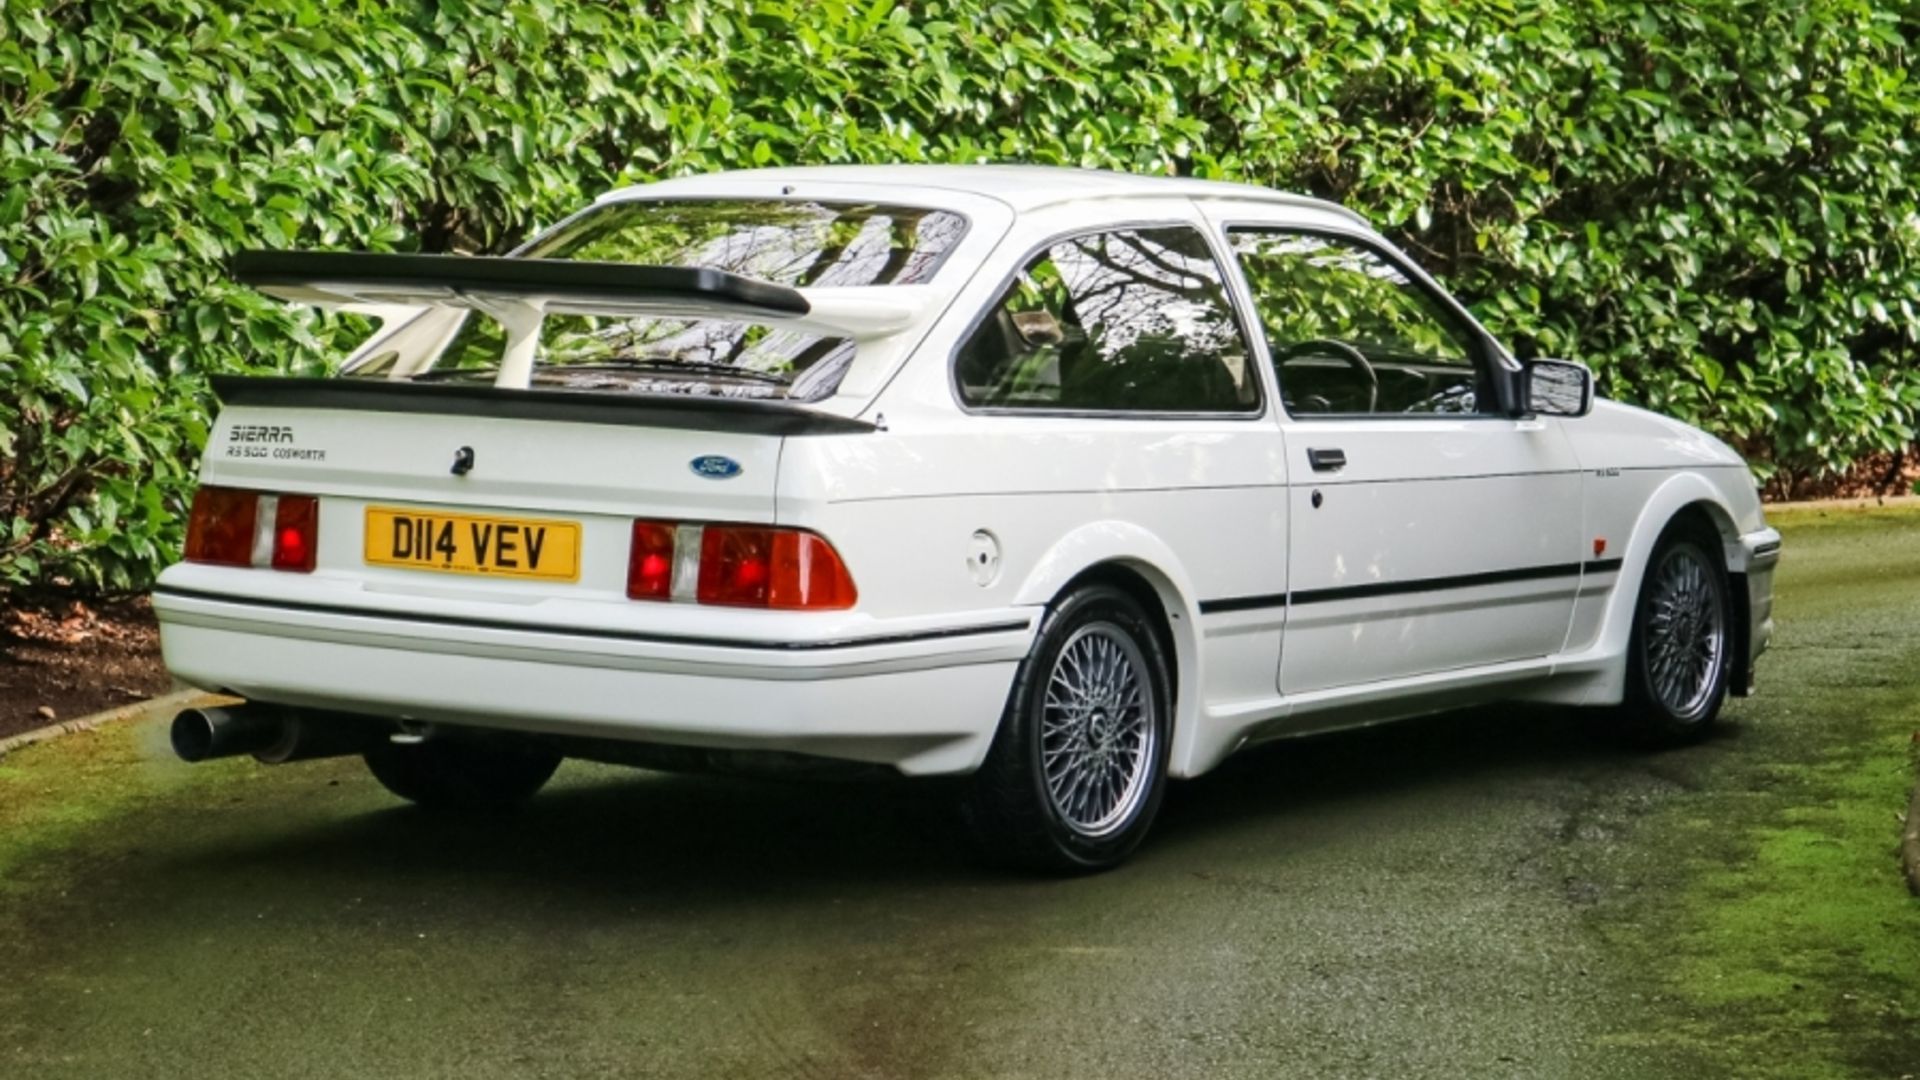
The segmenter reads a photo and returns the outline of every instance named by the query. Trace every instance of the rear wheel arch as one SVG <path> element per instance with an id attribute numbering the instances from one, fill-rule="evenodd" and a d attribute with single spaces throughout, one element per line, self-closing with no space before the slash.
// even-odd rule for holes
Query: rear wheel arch
<path id="1" fill-rule="evenodd" d="M 1110 868 L 1126 858 L 1149 831 L 1165 791 L 1174 727 L 1172 659 L 1167 651 L 1168 621 L 1150 582 L 1138 574 L 1095 565 L 1069 579 L 1048 605 L 1029 655 L 1020 666 L 987 757 L 963 788 L 961 813 L 983 857 L 1011 866 L 1050 872 L 1084 872 Z"/>
<path id="2" fill-rule="evenodd" d="M 1148 530 L 1131 522 L 1109 520 L 1090 523 L 1062 537 L 1037 563 L 1016 594 L 1016 604 L 1052 608 L 1081 585 L 1097 581 L 1116 585 L 1143 603 L 1164 634 L 1160 642 L 1169 662 L 1169 687 L 1172 694 L 1170 764 L 1173 776 L 1184 775 L 1202 704 L 1203 671 L 1195 595 L 1182 565 L 1169 546 Z"/>
<path id="3" fill-rule="evenodd" d="M 1168 577 L 1150 564 L 1131 560 L 1112 560 L 1090 566 L 1069 580 L 1056 594 L 1049 606 L 1088 584 L 1107 584 L 1124 591 L 1141 604 L 1152 620 L 1171 669 L 1168 673 L 1177 729 L 1181 705 L 1192 697 L 1184 683 L 1184 673 L 1195 667 L 1193 652 L 1197 644 L 1187 639 L 1191 636 L 1175 629 L 1176 622 L 1190 631 L 1192 622 L 1184 616 L 1177 618 L 1171 613 L 1185 610 L 1180 594 Z"/>

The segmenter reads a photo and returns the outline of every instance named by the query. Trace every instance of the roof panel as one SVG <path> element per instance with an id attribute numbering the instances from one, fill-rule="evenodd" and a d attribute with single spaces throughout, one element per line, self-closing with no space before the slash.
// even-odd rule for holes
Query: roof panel
<path id="1" fill-rule="evenodd" d="M 660 194 L 691 195 L 715 181 L 760 181 L 785 184 L 856 184 L 964 192 L 1000 200 L 1019 212 L 1059 202 L 1085 198 L 1166 196 L 1202 199 L 1228 199 L 1296 205 L 1332 212 L 1366 224 L 1359 215 L 1335 203 L 1246 184 L 1188 178 L 1141 175 L 1102 170 L 1032 165 L 837 165 L 729 171 L 677 178 L 611 192 L 606 198 L 630 196 L 656 189 Z"/>

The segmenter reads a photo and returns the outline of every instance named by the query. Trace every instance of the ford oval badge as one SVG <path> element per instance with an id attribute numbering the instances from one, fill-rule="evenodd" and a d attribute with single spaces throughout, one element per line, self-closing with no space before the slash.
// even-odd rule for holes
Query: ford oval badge
<path id="1" fill-rule="evenodd" d="M 696 475 L 710 479 L 728 479 L 738 476 L 743 471 L 740 463 L 731 458 L 720 455 L 705 455 L 691 459 L 690 468 Z"/>

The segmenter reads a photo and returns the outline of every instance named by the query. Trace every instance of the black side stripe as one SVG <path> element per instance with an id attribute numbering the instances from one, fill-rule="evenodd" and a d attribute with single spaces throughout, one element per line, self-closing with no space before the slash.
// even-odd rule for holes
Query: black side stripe
<path id="1" fill-rule="evenodd" d="M 1339 601 L 1391 595 L 1437 591 L 1577 575 L 1582 571 L 1582 564 L 1572 563 L 1483 572 L 1461 575 L 1393 582 L 1374 582 L 1358 585 L 1293 592 L 1291 601 L 1297 605 Z"/>
<path id="2" fill-rule="evenodd" d="M 782 652 L 819 651 L 1003 633 L 1030 629 L 1030 622 L 1013 622 L 811 642 L 742 640 L 680 635 L 639 633 L 588 627 L 561 627 L 532 623 L 394 611 L 337 604 L 275 601 L 176 587 L 156 587 L 152 592 L 156 596 L 208 601 L 262 609 L 341 615 L 405 623 L 526 632 L 552 636 Z"/>
<path id="3" fill-rule="evenodd" d="M 1268 595 L 1237 597 L 1203 601 L 1198 604 L 1201 615 L 1284 607 L 1288 604 L 1288 594 L 1283 593 Z"/>
<path id="4" fill-rule="evenodd" d="M 1200 602 L 1199 611 L 1203 615 L 1342 601 L 1390 595 L 1420 593 L 1551 578 L 1606 573 L 1622 569 L 1623 559 L 1609 559 L 1576 563 L 1558 564 L 1402 581 L 1372 582 L 1358 585 L 1299 591 L 1286 594 L 1225 598 Z"/>

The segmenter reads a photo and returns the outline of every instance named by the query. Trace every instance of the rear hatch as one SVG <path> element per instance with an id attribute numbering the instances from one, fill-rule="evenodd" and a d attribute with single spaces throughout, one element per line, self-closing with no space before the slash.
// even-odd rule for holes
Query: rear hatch
<path id="1" fill-rule="evenodd" d="M 246 253 L 235 260 L 235 277 L 286 300 L 372 312 L 388 321 L 331 379 L 216 379 L 224 406 L 208 444 L 202 482 L 213 487 L 319 498 L 312 567 L 316 583 L 453 599 L 615 598 L 625 596 L 636 521 L 774 524 L 780 448 L 787 437 L 872 429 L 820 405 L 862 365 L 884 369 L 911 350 L 940 299 L 927 283 L 967 229 L 957 213 L 868 202 L 676 199 L 620 201 L 590 208 L 509 258 L 294 252 Z"/>

